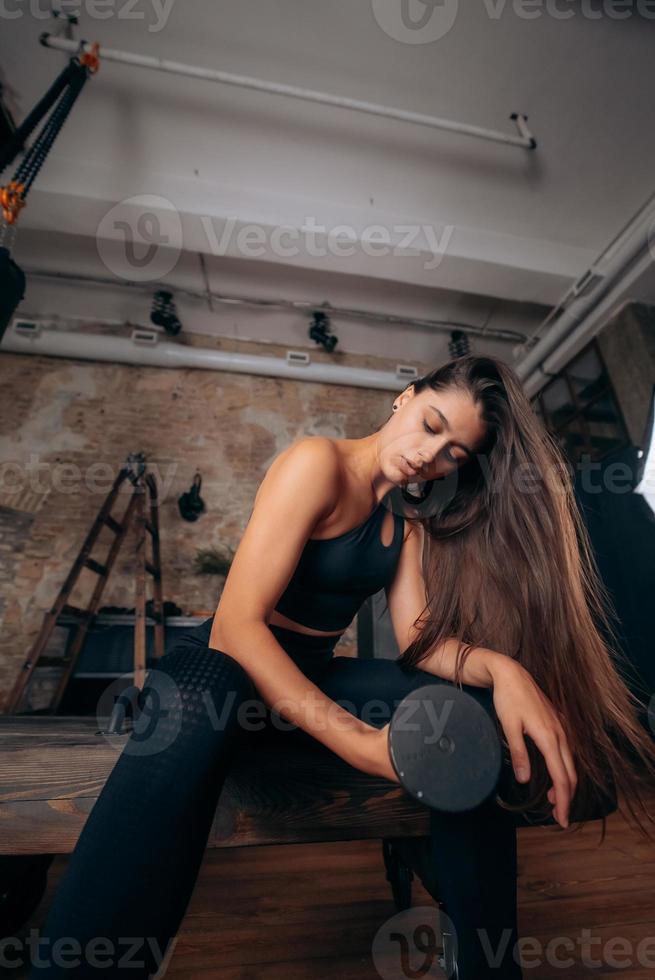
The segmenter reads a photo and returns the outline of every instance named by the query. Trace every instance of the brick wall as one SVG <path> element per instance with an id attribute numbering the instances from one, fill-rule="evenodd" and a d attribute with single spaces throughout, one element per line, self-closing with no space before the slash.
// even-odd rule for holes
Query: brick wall
<path id="1" fill-rule="evenodd" d="M 32 514 L 19 511 L 9 507 L 0 506 L 0 622 L 4 613 L 8 597 L 12 591 L 18 567 L 22 558 L 29 535 L 33 518 Z"/>
<path id="2" fill-rule="evenodd" d="M 164 596 L 189 613 L 213 613 L 223 579 L 193 574 L 193 559 L 199 547 L 236 548 L 251 511 L 255 493 L 269 463 L 284 448 L 303 435 L 320 434 L 353 439 L 370 432 L 389 416 L 392 392 L 211 371 L 150 368 L 5 354 L 0 367 L 0 416 L 2 431 L 0 458 L 0 505 L 4 505 L 0 567 L 2 590 L 0 645 L 0 689 L 7 693 L 40 626 L 43 614 L 54 600 L 116 472 L 129 452 L 144 451 L 160 487 Z M 133 538 L 128 536 L 101 603 L 132 608 L 134 589 L 132 554 Z M 196 467 L 201 471 L 207 512 L 193 525 L 180 519 L 177 497 L 190 487 Z M 216 340 L 215 347 L 284 357 L 285 350 L 277 346 Z M 394 370 L 395 364 L 379 358 L 336 355 L 343 364 Z M 89 595 L 95 575 L 87 570 L 71 600 L 77 604 Z M 113 536 L 106 530 L 97 553 L 103 557 Z M 354 624 L 340 643 L 353 645 L 356 633 Z M 122 493 L 114 513 L 120 513 L 128 500 Z M 334 358 L 317 350 L 314 360 Z"/>

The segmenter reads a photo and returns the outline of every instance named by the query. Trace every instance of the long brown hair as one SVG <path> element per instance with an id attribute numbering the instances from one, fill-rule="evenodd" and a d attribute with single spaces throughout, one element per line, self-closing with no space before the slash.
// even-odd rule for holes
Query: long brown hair
<path id="1" fill-rule="evenodd" d="M 587 529 L 577 504 L 566 457 L 534 411 L 515 371 L 499 358 L 468 355 L 442 365 L 414 382 L 414 392 L 453 388 L 470 393 L 486 424 L 485 440 L 475 456 L 448 477 L 424 486 L 425 498 L 407 518 L 424 526 L 423 571 L 428 602 L 415 624 L 420 633 L 399 657 L 399 662 L 416 667 L 438 643 L 454 635 L 460 642 L 455 681 L 460 686 L 462 666 L 473 646 L 484 646 L 504 653 L 522 663 L 558 711 L 575 760 L 578 784 L 570 810 L 571 823 L 602 815 L 602 843 L 606 828 L 606 814 L 624 802 L 643 834 L 649 837 L 632 802 L 654 823 L 642 791 L 655 785 L 655 743 L 638 716 L 647 705 L 624 683 L 620 670 L 631 667 L 617 638 L 615 609 L 599 574 Z M 497 803 L 509 810 L 549 816 L 551 808 L 546 796 L 551 780 L 542 753 L 526 734 L 531 769 L 529 783 L 520 784 L 505 771 L 497 788 Z M 498 722 L 499 734 L 509 760 L 508 745 Z M 503 799 L 499 789 L 504 786 L 510 799 Z"/>

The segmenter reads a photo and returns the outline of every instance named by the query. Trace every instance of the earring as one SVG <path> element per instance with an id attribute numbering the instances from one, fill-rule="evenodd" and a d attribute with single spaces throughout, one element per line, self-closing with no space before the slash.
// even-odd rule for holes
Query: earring
<path id="1" fill-rule="evenodd" d="M 396 411 L 398 406 L 397 405 L 393 405 L 393 411 Z"/>

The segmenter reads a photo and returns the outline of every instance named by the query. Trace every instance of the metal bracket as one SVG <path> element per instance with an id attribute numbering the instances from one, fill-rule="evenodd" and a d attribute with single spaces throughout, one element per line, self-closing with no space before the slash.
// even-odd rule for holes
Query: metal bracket
<path id="1" fill-rule="evenodd" d="M 43 328 L 43 324 L 38 321 L 24 319 L 17 317 L 13 321 L 11 330 L 19 336 L 26 338 L 35 339 L 39 337 Z"/>
<path id="2" fill-rule="evenodd" d="M 69 40 L 74 40 L 73 26 L 77 26 L 79 22 L 76 14 L 69 14 L 51 4 L 51 13 L 54 18 L 59 21 L 55 28 L 54 35 L 60 37 L 62 36 Z"/>
<path id="3" fill-rule="evenodd" d="M 528 149 L 535 149 L 537 146 L 537 141 L 532 135 L 527 125 L 527 115 L 520 113 L 512 113 L 509 118 L 515 122 L 519 135 L 523 138 L 529 141 Z"/>
<path id="4" fill-rule="evenodd" d="M 295 351 L 289 350 L 286 354 L 286 361 L 288 365 L 294 367 L 310 365 L 311 361 L 310 355 L 303 351 Z"/>

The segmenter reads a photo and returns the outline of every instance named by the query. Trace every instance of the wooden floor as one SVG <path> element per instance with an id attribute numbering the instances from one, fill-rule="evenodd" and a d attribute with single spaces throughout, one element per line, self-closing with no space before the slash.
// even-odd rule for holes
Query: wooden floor
<path id="1" fill-rule="evenodd" d="M 184 922 L 164 975 L 171 980 L 197 980 L 372 980 L 409 975 L 393 959 L 399 947 L 373 943 L 377 932 L 396 914 L 385 877 L 379 840 L 328 844 L 253 847 L 208 851 Z M 591 822 L 575 833 L 554 827 L 519 830 L 519 924 L 524 962 L 539 964 L 523 970 L 526 980 L 571 980 L 582 977 L 652 980 L 655 975 L 655 846 L 632 830 L 620 813 L 608 818 L 606 840 L 599 847 L 600 823 Z M 67 859 L 59 856 L 52 864 L 47 894 L 21 934 L 40 924 Z M 415 878 L 413 895 L 415 908 L 434 908 L 434 904 Z M 590 940 L 591 965 L 581 962 L 585 934 Z M 410 921 L 413 928 L 423 913 L 416 911 Z M 26 976 L 26 972 L 10 971 L 15 980 Z M 436 966 L 426 976 L 444 976 Z M 550 953 L 546 944 L 562 940 Z M 567 967 L 570 956 L 577 962 Z"/>

